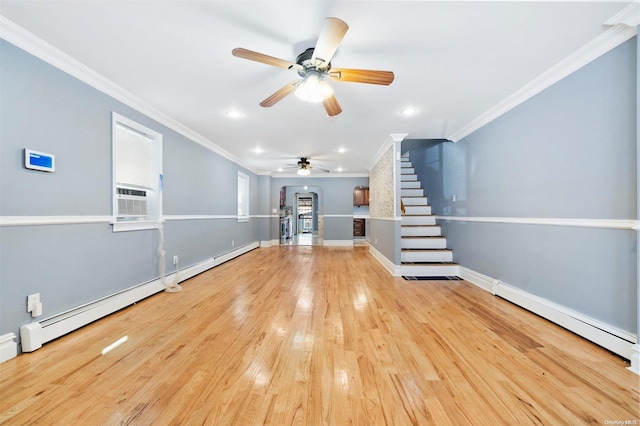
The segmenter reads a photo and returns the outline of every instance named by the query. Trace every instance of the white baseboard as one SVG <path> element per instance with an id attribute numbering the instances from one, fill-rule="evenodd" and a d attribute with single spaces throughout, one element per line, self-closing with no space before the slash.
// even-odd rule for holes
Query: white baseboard
<path id="1" fill-rule="evenodd" d="M 277 239 L 272 239 L 274 240 L 260 241 L 259 243 L 260 247 L 265 247 L 265 248 L 279 245 L 280 243 L 281 242 Z"/>
<path id="2" fill-rule="evenodd" d="M 354 244 L 353 240 L 323 240 L 323 245 L 326 246 L 335 246 L 352 247 Z"/>
<path id="3" fill-rule="evenodd" d="M 459 265 L 459 276 L 464 279 L 481 288 L 495 295 L 495 286 L 498 281 L 490 277 Z"/>
<path id="4" fill-rule="evenodd" d="M 565 328 L 570 331 L 595 343 L 625 358 L 633 361 L 633 357 L 638 357 L 637 349 L 634 356 L 634 347 L 637 347 L 637 335 L 633 334 L 574 311 L 568 308 L 532 294 L 500 281 L 460 266 L 460 276 L 464 279 L 479 287 L 532 312 Z"/>
<path id="5" fill-rule="evenodd" d="M 628 369 L 637 374 L 640 375 L 640 345 L 636 343 L 632 348 L 631 365 Z"/>
<path id="6" fill-rule="evenodd" d="M 41 341 L 33 342 L 37 348 L 42 344 L 50 341 L 139 301 L 166 289 L 160 278 L 146 283 L 142 284 L 104 298 L 40 321 L 41 327 Z M 259 242 L 255 242 L 232 251 L 204 261 L 179 271 L 179 283 L 192 277 L 252 250 L 259 247 Z M 176 272 L 165 276 L 165 282 L 172 282 Z M 21 332 L 29 333 L 29 328 L 23 325 Z"/>
<path id="7" fill-rule="evenodd" d="M 393 276 L 402 276 L 401 265 L 396 265 L 388 259 L 381 253 L 371 245 L 369 247 L 369 251 L 389 273 Z"/>
<path id="8" fill-rule="evenodd" d="M 17 344 L 14 340 L 16 337 L 15 333 L 8 333 L 0 336 L 0 363 L 4 362 L 17 356 Z"/>

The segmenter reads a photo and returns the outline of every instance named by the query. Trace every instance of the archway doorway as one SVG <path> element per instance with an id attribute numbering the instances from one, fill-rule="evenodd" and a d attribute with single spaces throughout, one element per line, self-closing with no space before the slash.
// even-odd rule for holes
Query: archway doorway
<path id="1" fill-rule="evenodd" d="M 323 219 L 321 205 L 322 199 L 321 188 L 310 186 L 287 186 L 281 188 L 280 194 L 280 216 L 281 226 L 280 245 L 323 245 Z"/>

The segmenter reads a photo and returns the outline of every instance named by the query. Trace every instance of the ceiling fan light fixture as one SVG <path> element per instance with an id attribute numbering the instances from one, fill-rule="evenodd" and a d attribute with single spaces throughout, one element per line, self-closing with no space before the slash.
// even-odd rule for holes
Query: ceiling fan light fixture
<path id="1" fill-rule="evenodd" d="M 307 75 L 297 89 L 296 88 L 295 95 L 300 99 L 312 103 L 319 103 L 333 95 L 333 90 L 329 85 L 322 77 L 320 73 L 316 71 L 309 71 Z"/>
<path id="2" fill-rule="evenodd" d="M 304 168 L 300 168 L 297 172 L 298 175 L 303 176 L 308 176 L 310 174 L 310 170 L 305 167 Z"/>

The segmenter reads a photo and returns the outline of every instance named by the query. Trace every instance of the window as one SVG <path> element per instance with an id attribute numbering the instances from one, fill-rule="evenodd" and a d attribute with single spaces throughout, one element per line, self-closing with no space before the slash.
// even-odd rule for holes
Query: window
<path id="1" fill-rule="evenodd" d="M 112 184 L 113 232 L 157 228 L 161 217 L 162 195 L 162 135 L 116 113 L 112 113 L 112 146 L 113 180 Z"/>
<path id="2" fill-rule="evenodd" d="M 238 222 L 249 222 L 249 176 L 241 172 L 238 172 L 238 209 L 237 214 L 238 218 Z"/>

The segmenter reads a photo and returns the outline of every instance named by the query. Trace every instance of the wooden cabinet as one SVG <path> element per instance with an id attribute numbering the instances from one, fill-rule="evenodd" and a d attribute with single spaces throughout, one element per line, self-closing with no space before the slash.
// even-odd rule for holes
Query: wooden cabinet
<path id="1" fill-rule="evenodd" d="M 369 187 L 358 186 L 354 188 L 353 195 L 353 202 L 354 206 L 369 206 Z"/>
<path id="2" fill-rule="evenodd" d="M 365 236 L 365 219 L 354 219 L 353 222 L 353 234 L 354 236 L 363 237 Z"/>

